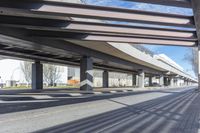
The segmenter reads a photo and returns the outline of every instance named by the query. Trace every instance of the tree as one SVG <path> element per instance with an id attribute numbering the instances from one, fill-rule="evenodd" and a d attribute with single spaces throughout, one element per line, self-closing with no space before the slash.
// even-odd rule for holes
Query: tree
<path id="1" fill-rule="evenodd" d="M 50 86 L 54 86 L 56 82 L 60 79 L 61 75 L 61 68 L 57 66 L 48 64 L 44 64 L 43 67 L 43 73 L 44 81 Z M 20 66 L 22 73 L 23 71 L 24 77 L 25 79 L 28 84 L 30 84 L 32 80 L 32 64 L 31 62 L 27 62 L 25 61 L 21 63 Z"/>
<path id="2" fill-rule="evenodd" d="M 198 49 L 196 48 L 192 48 L 190 53 L 189 51 L 185 56 L 185 60 L 190 61 L 188 62 L 192 64 L 192 66 L 193 70 L 196 76 L 198 76 Z"/>
<path id="3" fill-rule="evenodd" d="M 61 75 L 61 68 L 57 66 L 48 64 L 44 64 L 43 69 L 44 81 L 48 83 L 48 86 L 55 86 L 55 83 L 60 79 Z"/>
<path id="4" fill-rule="evenodd" d="M 21 62 L 20 65 L 21 71 L 23 72 L 24 76 L 25 79 L 28 84 L 32 83 L 31 82 L 31 76 L 32 78 L 31 74 L 32 75 L 31 69 L 32 71 L 32 63 L 30 62 L 23 61 L 25 62 Z"/>

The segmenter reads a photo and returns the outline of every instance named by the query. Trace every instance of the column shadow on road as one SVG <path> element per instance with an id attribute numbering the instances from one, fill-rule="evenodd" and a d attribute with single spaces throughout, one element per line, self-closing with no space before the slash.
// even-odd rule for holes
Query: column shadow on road
<path id="1" fill-rule="evenodd" d="M 199 126 L 200 104 L 200 94 L 193 91 L 188 91 L 180 93 L 177 93 L 152 100 L 133 105 L 129 105 L 125 103 L 113 100 L 109 100 L 122 105 L 125 107 L 111 111 L 94 116 L 78 120 L 60 125 L 42 130 L 38 131 L 38 133 L 98 133 L 198 133 Z"/>

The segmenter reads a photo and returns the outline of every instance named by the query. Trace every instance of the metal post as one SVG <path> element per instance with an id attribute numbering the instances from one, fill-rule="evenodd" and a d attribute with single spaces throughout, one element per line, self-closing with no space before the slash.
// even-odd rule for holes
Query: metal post
<path id="1" fill-rule="evenodd" d="M 80 62 L 80 81 L 81 79 L 80 86 L 80 90 L 93 90 L 93 61 L 91 57 L 86 56 L 82 57 L 82 58 Z"/>
<path id="2" fill-rule="evenodd" d="M 41 65 L 39 61 L 35 61 L 32 65 L 32 89 L 35 90 L 39 90 L 43 89 L 43 67 L 42 63 Z"/>

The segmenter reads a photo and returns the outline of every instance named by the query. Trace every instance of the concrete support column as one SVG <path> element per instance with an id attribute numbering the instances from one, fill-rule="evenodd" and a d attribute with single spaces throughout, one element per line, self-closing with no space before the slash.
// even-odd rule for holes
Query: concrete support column
<path id="1" fill-rule="evenodd" d="M 106 69 L 103 73 L 103 88 L 108 88 L 109 86 L 109 74 L 107 70 Z"/>
<path id="2" fill-rule="evenodd" d="M 138 75 L 138 84 L 139 88 L 144 88 L 144 83 L 145 79 L 144 81 L 145 78 L 145 74 L 143 70 L 139 70 Z"/>
<path id="3" fill-rule="evenodd" d="M 152 86 L 152 76 L 150 76 L 149 79 L 149 86 Z"/>
<path id="4" fill-rule="evenodd" d="M 178 79 L 176 77 L 175 84 L 176 86 L 180 86 L 178 84 Z"/>
<path id="5" fill-rule="evenodd" d="M 164 77 L 164 85 L 166 86 L 170 85 L 168 83 L 168 78 L 166 77 Z"/>
<path id="6" fill-rule="evenodd" d="M 43 89 L 43 67 L 42 63 L 41 65 L 39 61 L 35 61 L 32 65 L 32 89 L 35 90 L 39 90 Z"/>
<path id="7" fill-rule="evenodd" d="M 132 86 L 137 86 L 137 76 L 138 75 L 134 74 L 132 76 Z"/>
<path id="8" fill-rule="evenodd" d="M 177 86 L 177 80 L 178 79 L 174 78 L 174 86 Z"/>
<path id="9" fill-rule="evenodd" d="M 82 58 L 80 62 L 80 90 L 87 90 L 85 91 L 93 90 L 93 61 L 91 57 L 85 56 L 83 57 Z"/>
<path id="10" fill-rule="evenodd" d="M 188 80 L 184 79 L 184 86 L 187 86 L 187 81 Z"/>
<path id="11" fill-rule="evenodd" d="M 173 87 L 174 85 L 174 78 L 172 76 L 170 79 L 170 86 Z"/>
<path id="12" fill-rule="evenodd" d="M 160 85 L 163 86 L 164 86 L 164 76 L 162 75 L 160 75 L 159 82 Z"/>

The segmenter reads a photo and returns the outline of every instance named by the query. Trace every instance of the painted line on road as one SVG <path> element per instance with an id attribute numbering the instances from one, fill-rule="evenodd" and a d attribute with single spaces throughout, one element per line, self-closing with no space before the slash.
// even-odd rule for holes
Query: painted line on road
<path id="1" fill-rule="evenodd" d="M 82 96 L 84 94 L 78 93 L 67 93 L 68 95 L 73 96 Z"/>
<path id="2" fill-rule="evenodd" d="M 47 95 L 34 95 L 30 97 L 33 97 L 31 98 L 38 99 L 50 99 L 55 98 Z"/>
<path id="3" fill-rule="evenodd" d="M 102 92 L 92 92 L 96 95 L 104 94 Z"/>
<path id="4" fill-rule="evenodd" d="M 110 91 L 110 93 L 117 93 L 117 91 Z"/>
<path id="5" fill-rule="evenodd" d="M 19 101 L 4 101 L 0 100 L 0 103 L 36 103 L 41 102 L 39 103 L 46 102 L 59 101 L 57 100 L 33 100 Z"/>

